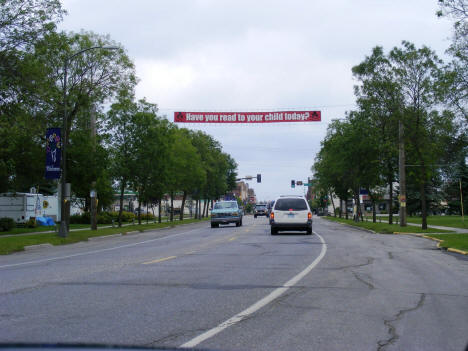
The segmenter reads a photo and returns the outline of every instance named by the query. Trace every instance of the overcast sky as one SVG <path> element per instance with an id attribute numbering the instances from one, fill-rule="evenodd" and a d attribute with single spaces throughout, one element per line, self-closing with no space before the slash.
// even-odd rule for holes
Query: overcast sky
<path id="1" fill-rule="evenodd" d="M 239 176 L 262 174 L 262 183 L 249 182 L 256 192 L 258 200 L 270 200 L 281 194 L 303 194 L 303 187 L 290 188 L 291 179 L 306 181 L 330 120 L 344 117 L 345 112 L 354 108 L 352 67 L 361 62 L 377 44 L 387 51 L 406 40 L 431 47 L 442 58 L 450 42 L 451 24 L 448 20 L 436 18 L 437 0 L 411 0 L 259 1 L 254 1 L 102 0 L 64 0 L 63 4 L 68 13 L 60 27 L 68 31 L 86 30 L 108 35 L 124 46 L 135 63 L 140 81 L 136 90 L 137 98 L 145 98 L 159 106 L 160 112 L 172 120 L 174 111 L 265 111 L 318 109 L 322 111 L 322 122 L 269 124 L 265 125 L 180 125 L 194 129 L 202 129 L 220 141 L 224 150 L 237 160 Z"/>

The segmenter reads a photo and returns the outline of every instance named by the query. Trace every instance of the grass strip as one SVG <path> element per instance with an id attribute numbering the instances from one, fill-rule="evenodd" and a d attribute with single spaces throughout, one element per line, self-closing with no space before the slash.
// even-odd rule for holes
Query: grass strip
<path id="1" fill-rule="evenodd" d="M 119 228 L 105 228 L 94 231 L 88 230 L 70 232 L 66 238 L 62 238 L 53 233 L 38 234 L 14 237 L 0 237 L 0 254 L 4 255 L 19 251 L 23 251 L 25 246 L 49 243 L 53 245 L 61 245 L 75 243 L 81 241 L 86 241 L 91 237 L 103 236 L 121 233 L 125 234 L 134 231 L 141 231 L 169 227 L 173 227 L 179 225 L 200 222 L 200 220 L 192 219 L 186 219 L 182 221 L 143 224 L 141 225 L 136 224 Z M 207 220 L 210 218 L 206 218 L 203 220 Z"/>
<path id="2" fill-rule="evenodd" d="M 439 215 L 427 216 L 427 223 L 430 227 L 430 225 L 442 226 L 458 228 L 464 229 L 468 229 L 468 217 L 463 221 L 462 217 L 458 215 L 449 215 L 443 216 Z M 420 224 L 422 223 L 422 218 L 417 216 L 407 217 L 407 222 L 411 223 Z M 378 216 L 377 221 L 381 220 L 388 222 L 388 216 Z M 399 215 L 393 215 L 394 221 L 398 220 Z M 372 219 L 372 216 L 365 216 L 369 219 Z"/>
<path id="3" fill-rule="evenodd" d="M 441 234 L 443 235 L 432 234 L 428 235 L 428 236 L 442 240 L 440 244 L 441 247 L 448 248 L 452 248 L 468 252 L 468 234 Z"/>
<path id="4" fill-rule="evenodd" d="M 374 231 L 378 233 L 387 234 L 393 234 L 394 232 L 409 233 L 449 233 L 453 232 L 444 230 L 429 228 L 427 230 L 423 230 L 420 228 L 411 226 L 401 227 L 395 224 L 382 223 L 364 222 L 355 222 L 351 219 L 345 220 L 347 219 L 336 217 L 326 216 L 325 218 L 332 221 L 343 223 L 354 226 Z"/>
<path id="5" fill-rule="evenodd" d="M 51 231 L 55 231 L 56 227 L 59 228 L 60 222 L 55 226 L 38 226 L 34 228 L 29 228 L 21 227 L 13 228 L 12 230 L 4 232 L 0 232 L 0 237 L 3 235 L 22 234 L 27 233 L 31 233 Z M 90 224 L 70 224 L 70 230 L 77 229 L 81 229 L 90 228 Z M 113 226 L 112 224 L 98 224 L 98 229 L 105 227 Z M 123 222 L 122 224 L 125 226 L 132 224 L 129 222 Z M 167 221 L 167 217 L 162 217 L 162 221 Z M 142 223 L 146 223 L 146 220 L 142 220 Z M 154 220 L 151 220 L 150 223 L 154 223 Z M 117 225 L 117 223 L 114 224 Z M 178 216 L 177 219 L 178 221 Z"/>

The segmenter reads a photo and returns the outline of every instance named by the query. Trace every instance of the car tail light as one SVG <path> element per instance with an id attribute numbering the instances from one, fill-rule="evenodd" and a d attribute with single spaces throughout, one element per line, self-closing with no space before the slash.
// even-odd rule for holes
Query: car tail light
<path id="1" fill-rule="evenodd" d="M 308 218 L 309 220 L 312 219 L 312 213 L 310 212 L 308 212 Z"/>
<path id="2" fill-rule="evenodd" d="M 274 214 L 272 211 L 270 214 L 270 219 L 274 220 Z"/>

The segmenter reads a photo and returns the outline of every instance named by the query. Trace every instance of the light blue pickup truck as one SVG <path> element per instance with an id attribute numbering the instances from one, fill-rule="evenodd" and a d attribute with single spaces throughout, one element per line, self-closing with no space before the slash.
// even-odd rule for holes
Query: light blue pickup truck
<path id="1" fill-rule="evenodd" d="M 217 228 L 221 224 L 235 223 L 237 227 L 242 225 L 243 212 L 241 208 L 239 208 L 237 201 L 222 201 L 215 203 L 211 212 L 211 228 Z"/>

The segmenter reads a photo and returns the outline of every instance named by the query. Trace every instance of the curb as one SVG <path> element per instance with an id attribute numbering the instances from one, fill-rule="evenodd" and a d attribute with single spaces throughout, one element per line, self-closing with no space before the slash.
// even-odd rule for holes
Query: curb
<path id="1" fill-rule="evenodd" d="M 122 233 L 117 233 L 119 234 L 114 234 L 101 236 L 91 237 L 88 238 L 88 241 L 98 241 L 103 239 L 116 237 L 121 236 L 122 236 Z"/>
<path id="2" fill-rule="evenodd" d="M 136 234 L 141 232 L 139 231 L 132 231 L 130 232 L 126 232 L 125 235 L 132 234 Z"/>
<path id="3" fill-rule="evenodd" d="M 49 248 L 53 247 L 53 245 L 49 243 L 43 243 L 45 244 L 40 244 L 34 245 L 24 246 L 24 250 L 26 251 L 40 249 L 45 248 Z"/>
<path id="4" fill-rule="evenodd" d="M 447 251 L 460 254 L 464 255 L 468 255 L 468 252 L 462 250 L 451 248 L 447 248 Z"/>

